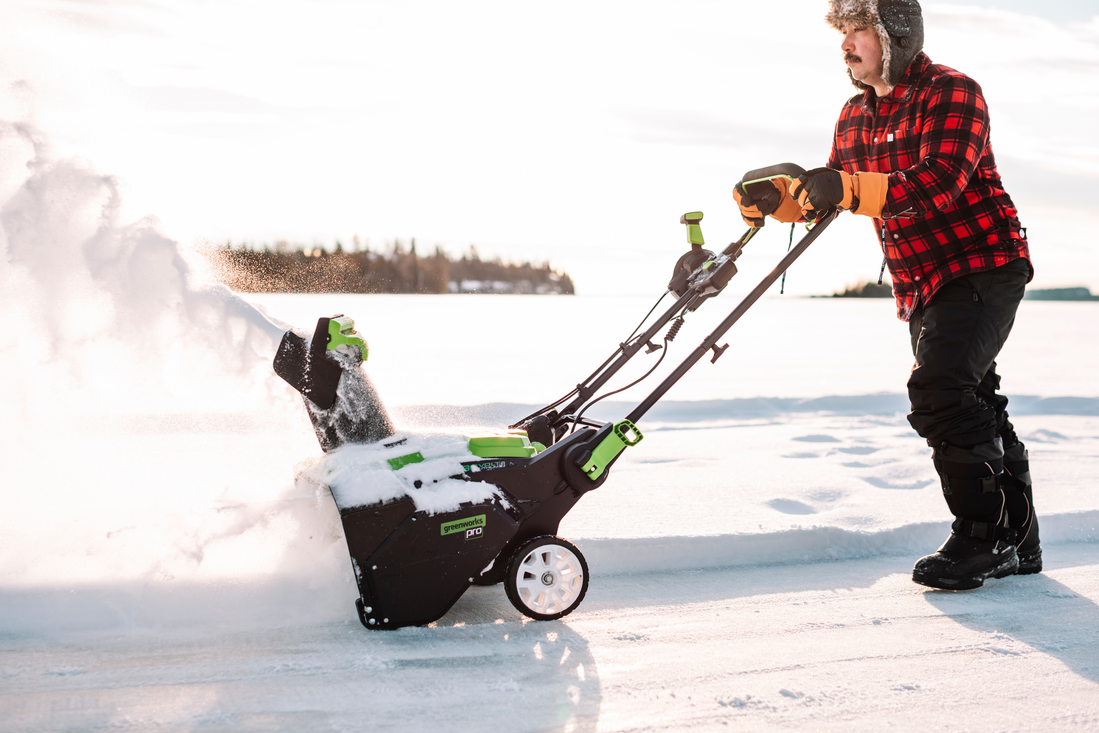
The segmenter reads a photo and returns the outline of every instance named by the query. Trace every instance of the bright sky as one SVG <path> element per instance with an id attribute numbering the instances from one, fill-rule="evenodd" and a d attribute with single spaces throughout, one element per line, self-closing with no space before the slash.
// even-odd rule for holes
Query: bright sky
<path id="1" fill-rule="evenodd" d="M 729 192 L 744 170 L 790 159 L 807 167 L 824 164 L 837 112 L 850 93 L 834 32 L 823 23 L 825 0 L 791 0 L 778 4 L 705 0 L 557 3 L 323 0 L 4 0 L 0 8 L 0 119 L 33 122 L 59 156 L 77 155 L 123 183 L 127 217 L 157 216 L 167 234 L 181 241 L 347 243 L 356 234 L 377 250 L 394 237 L 460 252 L 473 242 L 483 255 L 550 261 L 571 273 L 584 293 L 657 293 L 685 242 L 679 214 L 701 208 L 707 240 L 717 249 L 744 231 Z M 1099 292 L 1099 256 L 1093 219 L 1099 194 L 1099 147 L 1094 137 L 1099 100 L 1099 14 L 1093 1 L 1033 2 L 997 0 L 977 5 L 925 3 L 926 49 L 933 60 L 959 68 L 980 81 L 990 102 L 996 160 L 1030 234 L 1039 287 L 1087 285 Z M 880 260 L 868 222 L 846 214 L 789 275 L 788 292 L 820 294 L 877 275 Z M 776 262 L 790 231 L 772 224 L 741 262 Z"/>

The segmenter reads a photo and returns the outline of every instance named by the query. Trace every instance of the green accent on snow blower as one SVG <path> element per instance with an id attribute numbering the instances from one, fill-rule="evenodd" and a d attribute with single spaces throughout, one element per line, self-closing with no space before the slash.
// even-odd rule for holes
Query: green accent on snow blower
<path id="1" fill-rule="evenodd" d="M 516 430 L 506 434 L 468 435 L 470 452 L 479 457 L 486 458 L 508 457 L 531 458 L 545 448 L 531 443 L 525 431 Z"/>
<path id="2" fill-rule="evenodd" d="M 477 435 L 465 435 L 470 453 L 480 458 L 531 458 L 546 449 L 541 443 L 532 443 L 524 430 L 514 430 L 507 433 L 489 433 Z M 387 459 L 387 462 L 392 471 L 397 471 L 408 465 L 424 462 L 426 458 L 419 452 Z M 480 463 L 479 468 L 485 470 L 489 468 L 502 468 L 504 464 L 485 466 Z M 463 464 L 463 470 L 470 471 L 470 464 Z"/>
<path id="3" fill-rule="evenodd" d="M 354 321 L 349 316 L 340 316 L 329 319 L 327 349 L 332 350 L 341 345 L 359 346 L 362 353 L 362 360 L 366 362 L 368 355 L 368 348 L 366 342 L 357 333 L 354 328 Z"/>
<path id="4" fill-rule="evenodd" d="M 703 211 L 687 212 L 681 216 L 680 223 L 687 225 L 687 238 L 690 245 L 704 245 L 705 243 L 699 222 L 703 219 Z"/>
<path id="5" fill-rule="evenodd" d="M 399 470 L 407 465 L 423 462 L 425 460 L 423 456 L 419 451 L 414 453 L 389 459 L 386 460 L 391 469 L 395 471 Z"/>
<path id="6" fill-rule="evenodd" d="M 592 451 L 591 458 L 582 466 L 582 470 L 593 480 L 598 479 L 610 463 L 627 447 L 636 445 L 643 439 L 643 435 L 631 421 L 625 420 L 615 424 L 613 430 Z M 634 436 L 631 440 L 630 433 Z"/>

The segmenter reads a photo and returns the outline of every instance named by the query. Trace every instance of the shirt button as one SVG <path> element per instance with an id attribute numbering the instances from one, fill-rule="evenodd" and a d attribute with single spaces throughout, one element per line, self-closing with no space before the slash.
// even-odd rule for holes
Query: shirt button
<path id="1" fill-rule="evenodd" d="M 921 279 L 922 278 L 918 275 L 916 275 L 914 279 L 916 281 L 920 281 Z"/>
<path id="2" fill-rule="evenodd" d="M 894 240 L 898 240 L 899 239 L 899 235 L 898 234 L 894 234 L 892 235 Z"/>
<path id="3" fill-rule="evenodd" d="M 874 136 L 873 141 L 875 144 L 878 143 L 879 138 Z"/>

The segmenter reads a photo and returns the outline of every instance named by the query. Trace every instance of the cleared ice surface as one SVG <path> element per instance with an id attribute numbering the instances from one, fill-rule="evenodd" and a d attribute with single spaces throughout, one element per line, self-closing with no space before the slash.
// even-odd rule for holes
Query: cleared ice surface
<path id="1" fill-rule="evenodd" d="M 6 731 L 133 730 L 410 731 L 624 731 L 807 730 L 875 732 L 883 730 L 1094 731 L 1099 720 L 1099 673 L 1095 652 L 1099 639 L 1099 554 L 1094 543 L 1057 546 L 1042 575 L 1005 579 L 973 593 L 933 593 L 910 583 L 906 558 L 884 557 L 838 562 L 596 576 L 582 608 L 560 622 L 525 623 L 496 588 L 472 588 L 445 619 L 431 627 L 368 634 L 352 619 L 277 625 L 268 621 L 237 629 L 197 626 L 0 637 L 0 706 Z M 226 606 L 225 599 L 203 598 L 212 610 Z M 312 593 L 301 594 L 315 605 L 327 600 Z"/>

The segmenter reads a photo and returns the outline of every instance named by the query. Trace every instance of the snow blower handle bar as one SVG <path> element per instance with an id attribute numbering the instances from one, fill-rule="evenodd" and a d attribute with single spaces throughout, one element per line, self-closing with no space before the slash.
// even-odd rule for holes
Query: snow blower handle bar
<path id="1" fill-rule="evenodd" d="M 713 351 L 711 362 L 715 362 L 724 352 L 728 345 L 717 347 L 717 342 L 744 314 L 779 278 L 840 213 L 838 208 L 830 208 L 823 211 L 810 230 L 786 255 L 771 272 L 764 278 L 695 350 L 674 370 L 665 379 L 656 389 L 624 419 L 633 424 L 638 423 L 651 407 L 670 390 L 675 383 L 708 352 Z"/>
<path id="2" fill-rule="evenodd" d="M 740 184 L 742 186 L 746 186 L 752 184 L 770 180 L 776 178 L 785 178 L 792 181 L 805 173 L 805 169 L 796 164 L 787 162 L 753 170 L 745 173 Z"/>

